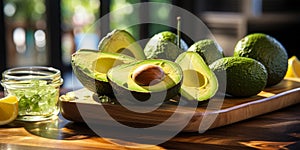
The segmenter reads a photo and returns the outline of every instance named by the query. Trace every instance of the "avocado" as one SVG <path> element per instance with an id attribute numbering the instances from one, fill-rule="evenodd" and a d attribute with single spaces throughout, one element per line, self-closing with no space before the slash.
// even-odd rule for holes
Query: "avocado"
<path id="1" fill-rule="evenodd" d="M 235 47 L 234 52 L 234 56 L 239 56 L 252 58 L 262 63 L 266 68 L 268 73 L 268 77 L 267 86 L 271 86 L 276 84 L 280 82 L 284 77 L 287 71 L 288 65 L 288 56 L 286 50 L 280 42 L 273 37 L 269 35 L 262 33 L 252 33 L 239 40 Z"/>
<path id="2" fill-rule="evenodd" d="M 146 59 L 145 55 L 142 48 L 139 43 L 137 43 L 133 36 L 128 32 L 125 30 L 115 29 L 109 33 L 104 37 L 103 37 L 99 43 L 98 47 L 99 51 L 103 52 L 120 53 L 136 58 L 137 60 L 141 60 Z"/>
<path id="3" fill-rule="evenodd" d="M 214 96 L 218 89 L 218 81 L 215 75 L 206 64 L 202 57 L 197 53 L 192 51 L 188 51 L 179 55 L 175 62 L 179 64 L 183 71 L 183 82 L 180 90 L 180 94 L 189 100 L 195 100 L 202 101 L 207 100 Z"/>
<path id="4" fill-rule="evenodd" d="M 72 54 L 71 63 L 73 70 L 74 73 L 83 86 L 90 90 L 101 95 L 113 96 L 113 93 L 112 88 L 108 82 L 108 80 L 106 74 L 108 70 L 114 66 L 116 66 L 125 63 L 129 63 L 137 60 L 129 56 L 121 54 L 115 53 L 101 52 L 94 50 L 85 49 L 81 49 Z"/>
<path id="5" fill-rule="evenodd" d="M 203 58 L 207 65 L 209 65 L 218 59 L 222 58 L 223 56 L 223 51 L 219 44 L 214 41 L 215 40 L 209 39 L 203 39 L 193 44 L 187 51 L 192 51 L 196 52 Z"/>
<path id="6" fill-rule="evenodd" d="M 185 41 L 181 39 L 180 40 L 180 47 L 177 46 L 177 36 L 175 33 L 168 31 L 164 31 L 154 35 L 147 43 L 145 46 L 144 51 L 145 54 L 147 59 L 165 59 L 173 61 L 177 58 L 177 56 L 188 49 L 188 47 Z"/>
<path id="7" fill-rule="evenodd" d="M 251 58 L 243 57 L 225 57 L 220 59 L 219 59 L 210 65 L 211 70 L 214 71 L 217 76 L 219 81 L 225 80 L 226 82 L 226 94 L 228 94 L 235 97 L 248 97 L 253 96 L 257 94 L 262 91 L 265 87 L 267 82 L 267 71 L 263 64 L 256 60 Z M 223 74 L 222 76 L 220 75 Z"/>
<path id="8" fill-rule="evenodd" d="M 150 59 L 148 60 L 144 60 L 127 64 L 123 64 L 110 69 L 107 74 L 108 79 L 114 90 L 117 98 L 118 97 L 124 98 L 132 102 L 136 101 L 143 102 L 147 101 L 153 104 L 165 101 L 177 95 L 182 82 L 183 76 L 182 71 L 179 65 L 173 62 L 168 60 L 158 59 Z M 142 81 L 145 80 L 153 80 L 156 79 L 159 81 Z M 139 77 L 144 79 L 138 79 Z M 142 83 L 136 82 L 141 81 Z"/>

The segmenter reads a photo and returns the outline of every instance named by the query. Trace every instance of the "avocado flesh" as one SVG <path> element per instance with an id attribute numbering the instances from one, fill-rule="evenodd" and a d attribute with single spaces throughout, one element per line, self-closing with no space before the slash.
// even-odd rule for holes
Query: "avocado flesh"
<path id="1" fill-rule="evenodd" d="M 167 94 L 163 97 L 163 101 L 168 100 L 173 97 L 177 95 L 182 81 L 183 76 L 181 69 L 178 64 L 167 60 L 157 59 L 148 59 L 150 60 L 145 60 L 117 66 L 109 70 L 107 74 L 108 79 L 111 84 L 113 88 L 116 92 L 115 93 L 120 95 L 120 97 L 125 97 L 130 100 L 147 101 L 151 95 L 151 98 L 156 97 L 161 99 L 161 94 Z M 145 64 L 149 64 L 156 65 L 162 68 L 164 72 L 165 76 L 162 81 L 156 84 L 147 86 L 143 86 L 136 83 L 132 78 L 133 71 L 140 66 Z"/>
<path id="2" fill-rule="evenodd" d="M 218 78 L 226 78 L 226 92 L 228 94 L 235 97 L 248 97 L 253 96 L 257 94 L 262 91 L 265 87 L 267 82 L 267 71 L 264 66 L 263 64 L 262 64 L 258 61 L 254 59 L 245 57 L 226 57 L 219 59 L 213 63 L 209 66 L 215 73 L 218 77 Z M 226 77 L 225 76 L 221 74 L 225 72 L 226 73 Z M 218 76 L 218 75 L 222 75 L 223 76 Z"/>
<path id="3" fill-rule="evenodd" d="M 223 51 L 221 47 L 216 42 L 211 39 L 203 39 L 193 44 L 187 51 L 192 51 L 196 52 L 203 58 L 207 65 L 209 65 L 215 61 L 223 57 Z"/>
<path id="4" fill-rule="evenodd" d="M 137 60 L 141 60 L 146 59 L 145 55 L 141 46 L 139 45 L 131 34 L 124 30 L 115 29 L 104 37 L 102 39 L 99 43 L 98 47 L 99 51 L 103 52 L 120 53 L 136 58 Z"/>
<path id="5" fill-rule="evenodd" d="M 121 64 L 128 63 L 135 61 L 135 59 L 131 57 L 121 54 L 95 51 L 95 50 L 82 49 L 75 52 L 72 56 L 72 60 L 71 62 L 74 73 L 83 86 L 92 91 L 100 95 L 105 95 L 112 96 L 113 94 L 112 89 L 108 81 L 106 73 L 107 73 L 109 69 L 113 67 Z"/>
<path id="6" fill-rule="evenodd" d="M 188 51 L 190 52 L 185 52 L 179 55 L 175 62 L 179 64 L 183 71 L 183 75 L 184 77 L 182 85 L 180 90 L 180 94 L 189 100 L 195 100 L 202 101 L 207 100 L 214 96 L 218 89 L 218 81 L 215 75 L 206 64 L 202 57 L 198 54 L 199 53 Z"/>
<path id="7" fill-rule="evenodd" d="M 254 33 L 246 36 L 240 40 L 238 42 L 235 47 L 234 52 L 234 56 L 236 56 L 252 58 L 262 63 L 266 68 L 268 73 L 268 77 L 267 86 L 272 86 L 278 84 L 284 77 L 287 71 L 288 65 L 288 56 L 286 51 L 279 41 L 278 42 L 275 38 L 265 34 L 261 33 Z"/>
<path id="8" fill-rule="evenodd" d="M 180 39 L 180 47 L 177 46 L 177 35 L 169 31 L 164 31 L 154 35 L 147 43 L 144 49 L 145 54 L 148 60 L 149 59 L 165 59 L 173 61 L 177 58 L 178 55 L 182 53 L 186 50 L 188 49 L 188 47 L 184 40 Z"/>

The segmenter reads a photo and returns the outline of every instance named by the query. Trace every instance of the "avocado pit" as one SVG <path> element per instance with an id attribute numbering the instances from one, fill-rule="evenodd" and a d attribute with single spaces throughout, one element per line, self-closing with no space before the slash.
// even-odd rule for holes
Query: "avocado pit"
<path id="1" fill-rule="evenodd" d="M 138 85 L 145 86 L 153 85 L 158 83 L 162 81 L 165 75 L 165 74 L 162 68 L 156 65 L 150 64 L 144 64 L 146 65 L 142 65 L 135 69 L 132 74 L 132 78 Z"/>

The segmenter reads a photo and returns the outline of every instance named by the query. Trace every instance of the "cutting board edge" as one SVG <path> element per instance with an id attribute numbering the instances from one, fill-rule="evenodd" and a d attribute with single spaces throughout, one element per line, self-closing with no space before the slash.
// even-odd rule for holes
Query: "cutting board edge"
<path id="1" fill-rule="evenodd" d="M 265 114 L 291 106 L 300 103 L 300 88 L 296 88 L 291 90 L 280 93 L 271 97 L 267 97 L 259 100 L 252 101 L 235 106 L 216 111 L 210 112 L 206 114 L 202 112 L 196 112 L 191 120 L 191 121 L 183 130 L 183 131 L 188 132 L 195 132 L 199 131 L 199 126 L 204 116 L 212 115 L 217 115 L 218 119 L 217 117 L 214 122 L 208 127 L 205 129 L 211 129 L 231 124 L 248 119 Z M 226 116 L 228 112 L 232 113 L 237 114 L 245 114 L 245 113 L 242 112 L 247 112 L 245 116 L 239 118 L 237 117 L 231 117 L 237 115 L 232 115 Z M 225 120 L 232 120 L 228 122 L 221 122 Z M 269 108 L 265 107 L 265 105 L 270 106 Z M 249 110 L 250 107 L 255 107 L 250 109 L 254 110 L 251 110 Z M 263 109 L 260 108 L 263 107 Z"/>
<path id="2" fill-rule="evenodd" d="M 206 126 L 207 129 L 211 129 L 235 123 L 244 120 L 257 116 L 264 114 L 296 104 L 300 102 L 300 92 L 299 81 L 297 81 L 297 87 L 280 93 L 270 97 L 266 97 L 261 99 L 257 99 L 253 101 L 249 101 L 236 106 L 228 107 L 230 108 L 225 108 L 221 110 L 215 111 L 211 114 L 217 115 L 215 120 L 209 125 L 211 126 Z M 70 102 L 60 100 L 61 110 L 62 116 L 69 120 L 77 122 L 84 122 L 84 119 L 81 117 L 79 112 L 74 110 L 78 109 L 76 101 Z M 205 112 L 200 111 L 200 112 L 196 111 L 187 113 L 192 113 L 193 117 L 189 120 L 190 122 L 183 128 L 182 132 L 195 132 L 199 131 L 199 127 L 201 120 L 204 116 Z M 85 105 L 86 108 L 92 105 L 96 106 L 94 102 L 93 104 L 87 103 L 79 103 L 79 105 Z M 239 118 L 234 118 L 235 114 L 245 114 Z M 183 112 L 180 116 L 182 120 L 188 117 L 184 117 L 185 113 Z M 265 105 L 269 105 L 272 106 L 266 109 Z M 232 115 L 228 115 L 228 111 L 234 114 Z M 121 116 L 124 122 L 125 118 Z M 139 122 L 142 122 L 141 117 Z M 264 110 L 262 111 L 256 111 L 258 110 Z M 97 103 L 99 105 L 103 105 L 98 103 Z"/>

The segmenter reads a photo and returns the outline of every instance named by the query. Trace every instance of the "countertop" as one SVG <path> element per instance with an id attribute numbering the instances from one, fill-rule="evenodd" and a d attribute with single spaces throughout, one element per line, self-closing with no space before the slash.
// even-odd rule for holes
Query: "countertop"
<path id="1" fill-rule="evenodd" d="M 167 141 L 157 145 L 153 145 L 141 142 L 141 143 L 127 141 L 116 138 L 105 137 L 101 137 L 91 130 L 87 124 L 72 122 L 60 115 L 55 119 L 42 122 L 27 122 L 15 121 L 9 124 L 0 126 L 0 150 L 13 149 L 23 149 L 27 150 L 36 149 L 215 149 L 296 149 L 300 149 L 300 104 L 296 104 L 276 111 L 239 122 L 209 130 L 203 133 L 193 132 L 192 133 L 182 132 Z M 132 136 L 139 136 L 139 133 L 132 133 Z M 149 138 L 150 141 L 152 137 L 142 137 L 145 139 Z M 4 97 L 1 93 L 0 97 Z M 117 130 L 114 134 L 118 134 Z M 159 136 L 153 138 L 160 138 Z"/>

